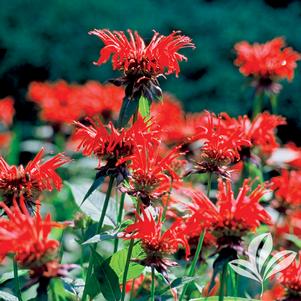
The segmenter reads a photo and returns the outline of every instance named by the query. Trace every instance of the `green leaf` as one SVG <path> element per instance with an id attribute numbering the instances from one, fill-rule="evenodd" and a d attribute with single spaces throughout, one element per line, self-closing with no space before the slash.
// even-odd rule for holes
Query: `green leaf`
<path id="1" fill-rule="evenodd" d="M 12 165 L 17 165 L 19 162 L 20 149 L 21 135 L 21 130 L 20 125 L 17 124 L 13 129 L 13 133 L 11 141 L 10 140 L 9 152 L 6 159 L 7 159 L 7 162 Z"/>
<path id="2" fill-rule="evenodd" d="M 52 299 L 61 301 L 74 301 L 76 300 L 76 296 L 66 289 L 62 280 L 58 278 L 52 278 L 51 281 L 50 285 L 51 289 Z"/>
<path id="3" fill-rule="evenodd" d="M 95 235 L 89 239 L 82 243 L 82 245 L 92 244 L 102 242 L 100 241 L 115 239 L 118 232 L 119 231 L 113 230 L 115 231 L 106 231 L 100 234 Z"/>
<path id="4" fill-rule="evenodd" d="M 91 186 L 88 190 L 83 199 L 80 206 L 84 203 L 91 194 L 103 183 L 105 178 L 102 174 L 98 172 L 98 174 L 97 172 L 94 180 Z"/>
<path id="5" fill-rule="evenodd" d="M 112 255 L 110 259 L 110 265 L 117 275 L 119 279 L 119 283 L 122 284 L 124 270 L 125 268 L 128 251 L 128 247 L 119 251 Z M 134 262 L 130 262 L 129 268 L 127 276 L 127 281 L 140 276 L 144 270 L 144 266 Z M 145 256 L 140 244 L 136 244 L 133 249 L 132 256 L 132 258 L 139 259 L 143 259 Z"/>
<path id="6" fill-rule="evenodd" d="M 122 128 L 126 126 L 132 116 L 134 115 L 138 108 L 138 103 L 139 105 L 138 99 L 129 99 L 128 97 L 124 97 L 122 105 L 119 116 L 118 125 L 119 128 Z"/>
<path id="7" fill-rule="evenodd" d="M 89 184 L 72 184 L 65 181 L 66 186 L 70 189 L 76 204 L 80 210 L 90 217 L 93 221 L 98 222 L 100 218 L 105 198 L 105 194 L 98 191 L 94 191 L 83 204 L 81 204 L 84 196 L 86 192 L 90 186 Z M 104 221 L 104 225 L 112 226 L 115 227 L 115 218 L 116 220 L 115 214 L 114 201 L 111 197 L 110 201 L 106 216 Z"/>
<path id="8" fill-rule="evenodd" d="M 12 272 L 6 272 L 2 274 L 0 278 L 0 284 L 2 284 L 7 281 L 10 280 L 12 280 L 14 277 L 14 273 Z M 28 272 L 28 270 L 18 270 L 18 276 L 20 277 L 26 275 Z"/>
<path id="9" fill-rule="evenodd" d="M 0 291 L 0 300 L 7 301 L 18 301 L 18 298 L 15 296 L 9 293 L 2 291 Z"/>
<path id="10" fill-rule="evenodd" d="M 101 292 L 107 301 L 116 301 L 120 300 L 121 295 L 120 286 L 118 281 L 118 277 L 107 261 L 103 259 L 101 255 L 100 255 L 94 251 L 93 252 L 94 274 L 96 278 L 100 288 Z"/>
<path id="11" fill-rule="evenodd" d="M 139 112 L 143 118 L 151 116 L 150 115 L 150 111 L 151 101 L 145 97 L 143 96 L 141 96 L 139 100 Z"/>

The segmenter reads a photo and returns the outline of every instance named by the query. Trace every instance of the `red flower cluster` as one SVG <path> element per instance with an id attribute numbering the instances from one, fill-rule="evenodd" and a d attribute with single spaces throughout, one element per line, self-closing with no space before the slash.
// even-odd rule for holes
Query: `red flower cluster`
<path id="1" fill-rule="evenodd" d="M 252 45 L 245 41 L 236 44 L 235 49 L 237 53 L 237 57 L 235 61 L 235 64 L 240 67 L 240 72 L 246 76 L 252 76 L 256 78 L 261 78 L 275 80 L 287 78 L 288 80 L 292 80 L 294 75 L 294 70 L 297 66 L 296 61 L 301 59 L 301 55 L 289 47 L 285 48 L 285 42 L 281 36 L 263 44 L 256 43 Z"/>
<path id="2" fill-rule="evenodd" d="M 279 147 L 279 145 L 276 140 L 276 135 L 275 131 L 278 126 L 286 124 L 285 118 L 281 116 L 273 115 L 268 112 L 264 112 L 257 115 L 252 122 L 247 116 L 240 116 L 236 119 L 234 118 L 230 118 L 226 113 L 222 114 L 225 121 L 225 126 L 231 133 L 233 130 L 237 130 L 241 131 L 243 137 L 251 142 L 251 147 L 258 147 L 263 154 L 269 154 L 275 149 Z"/>
<path id="3" fill-rule="evenodd" d="M 180 49 L 189 47 L 194 49 L 194 45 L 189 37 L 181 35 L 179 31 L 173 31 L 170 35 L 166 36 L 161 35 L 155 31 L 150 43 L 146 46 L 144 41 L 138 33 L 128 30 L 129 39 L 123 31 L 111 31 L 106 29 L 100 30 L 96 29 L 88 33 L 99 37 L 105 45 L 101 50 L 99 60 L 94 64 L 99 65 L 107 62 L 112 54 L 112 63 L 113 69 L 121 70 L 125 75 L 121 78 L 111 80 L 114 84 L 127 86 L 126 93 L 128 97 L 132 98 L 138 95 L 143 95 L 151 100 L 160 98 L 162 94 L 157 78 L 159 75 L 175 73 L 177 77 L 180 71 L 179 62 L 188 59 L 178 52 Z"/>
<path id="4" fill-rule="evenodd" d="M 142 207 L 142 216 L 139 216 L 136 212 L 136 222 L 125 229 L 124 232 L 119 234 L 123 239 L 131 239 L 133 238 L 141 240 L 142 247 L 146 254 L 146 258 L 141 263 L 147 266 L 154 266 L 158 272 L 165 274 L 167 267 L 174 265 L 174 263 L 167 259 L 166 255 L 174 254 L 178 249 L 180 245 L 184 247 L 186 251 L 186 257 L 188 257 L 190 253 L 189 244 L 188 244 L 184 230 L 184 225 L 181 220 L 174 222 L 169 229 L 162 234 L 162 229 L 163 223 L 161 219 L 162 209 L 159 214 L 158 221 L 156 222 L 150 213 L 146 211 Z"/>
<path id="5" fill-rule="evenodd" d="M 91 120 L 90 119 L 91 125 L 87 126 L 79 122 L 74 122 L 77 127 L 74 138 L 81 141 L 77 149 L 82 149 L 85 156 L 89 156 L 93 154 L 97 156 L 101 165 L 101 161 L 106 161 L 106 165 L 101 167 L 100 166 L 100 171 L 104 176 L 109 175 L 121 176 L 120 181 L 127 176 L 127 169 L 122 165 L 131 159 L 134 153 L 134 149 L 136 145 L 140 145 L 144 143 L 145 139 L 150 142 L 156 140 L 156 131 L 149 131 L 150 126 L 149 122 L 144 121 L 141 117 L 136 121 L 130 129 L 116 129 L 112 123 L 108 125 L 103 125 L 100 120 L 96 123 Z"/>
<path id="6" fill-rule="evenodd" d="M 272 182 L 275 193 L 276 198 L 273 203 L 273 205 L 280 213 L 285 213 L 287 209 L 292 209 L 301 208 L 301 171 L 292 171 L 282 170 L 281 175 L 277 177 L 272 178 L 271 182 Z"/>
<path id="7" fill-rule="evenodd" d="M 225 178 L 229 178 L 230 176 L 228 168 L 231 163 L 235 163 L 240 160 L 240 156 L 239 152 L 242 148 L 251 146 L 250 141 L 246 138 L 243 135 L 239 128 L 234 129 L 230 131 L 223 125 L 222 116 L 217 117 L 213 114 L 207 113 L 207 124 L 201 127 L 198 134 L 190 139 L 190 141 L 198 141 L 201 145 L 199 149 L 199 155 L 195 162 L 194 167 L 187 173 L 215 173 Z"/>
<path id="8" fill-rule="evenodd" d="M 56 173 L 56 169 L 70 161 L 70 159 L 62 154 L 58 154 L 47 161 L 40 163 L 44 154 L 44 150 L 43 147 L 33 160 L 29 162 L 25 168 L 22 165 L 18 166 L 9 166 L 6 162 L 3 157 L 0 157 L 0 188 L 6 204 L 11 205 L 13 199 L 22 195 L 25 199 L 26 203 L 29 207 L 34 204 L 36 199 L 43 190 L 51 191 L 54 188 L 60 190 L 62 183 L 60 176 Z"/>
<path id="9" fill-rule="evenodd" d="M 142 145 L 136 144 L 136 149 L 131 158 L 129 166 L 131 170 L 130 183 L 129 181 L 130 189 L 123 189 L 128 193 L 137 197 L 142 201 L 144 205 L 149 206 L 151 202 L 153 203 L 161 198 L 165 194 L 171 190 L 173 183 L 181 180 L 174 170 L 174 166 L 176 159 L 180 156 L 179 147 L 172 150 L 164 157 L 160 156 L 158 145 L 151 144 L 145 140 Z"/>
<path id="10" fill-rule="evenodd" d="M 15 112 L 14 105 L 14 99 L 11 97 L 6 97 L 2 99 L 0 99 L 0 122 L 7 126 L 11 125 L 12 123 Z"/>
<path id="11" fill-rule="evenodd" d="M 41 119 L 57 124 L 66 123 L 70 123 L 83 117 L 84 116 L 93 116 L 99 114 L 106 120 L 119 110 L 124 92 L 124 89 L 109 85 L 102 85 L 99 83 L 92 80 L 81 86 L 69 84 L 61 79 L 60 81 L 53 83 L 48 83 L 32 82 L 29 87 L 28 96 L 31 100 L 38 104 L 42 108 L 41 115 Z"/>
<path id="12" fill-rule="evenodd" d="M 181 49 L 189 47 L 194 49 L 194 45 L 189 37 L 181 35 L 179 31 L 173 31 L 170 35 L 166 36 L 161 35 L 157 32 L 155 32 L 149 44 L 146 46 L 144 41 L 138 33 L 137 31 L 133 32 L 129 29 L 128 32 L 130 38 L 129 40 L 123 31 L 111 31 L 106 29 L 100 30 L 96 29 L 88 33 L 98 36 L 106 46 L 100 51 L 100 56 L 96 64 L 100 65 L 107 62 L 112 54 L 112 63 L 113 69 L 122 70 L 126 73 L 134 69 L 139 70 L 144 73 L 149 73 L 156 76 L 163 74 L 169 74 L 174 73 L 179 74 L 180 70 L 178 62 L 184 60 L 188 59 L 184 56 L 177 52 Z"/>
<path id="13" fill-rule="evenodd" d="M 299 252 L 299 258 L 288 267 L 288 268 L 281 272 L 280 281 L 280 282 L 286 289 L 286 294 L 285 294 L 288 298 L 284 300 L 298 300 L 301 298 L 301 252 Z M 290 296 L 292 298 L 290 299 L 289 298 Z"/>
<path id="14" fill-rule="evenodd" d="M 48 237 L 53 227 L 62 227 L 62 225 L 52 221 L 49 213 L 43 221 L 39 211 L 39 205 L 37 208 L 36 216 L 32 217 L 27 210 L 23 198 L 21 198 L 19 207 L 15 201 L 13 205 L 10 209 L 2 202 L 0 204 L 9 219 L 3 218 L 0 219 L 0 255 L 3 258 L 9 254 L 14 254 L 17 262 L 23 268 L 29 269 L 31 278 L 65 276 L 64 268 L 65 267 L 59 264 L 58 257 L 59 242 Z"/>
<path id="15" fill-rule="evenodd" d="M 231 185 L 231 183 L 228 179 L 225 183 L 220 179 L 218 187 L 217 202 L 215 206 L 201 191 L 198 194 L 194 193 L 191 194 L 192 199 L 192 203 L 189 207 L 192 213 L 190 217 L 186 220 L 187 226 L 188 224 L 187 231 L 196 231 L 196 229 L 205 228 L 207 227 L 212 230 L 212 234 L 217 238 L 217 242 L 220 247 L 228 246 L 235 247 L 240 244 L 242 237 L 249 232 L 255 230 L 262 223 L 271 224 L 271 219 L 269 215 L 259 203 L 260 199 L 265 195 L 266 189 L 259 185 L 255 190 L 251 191 L 251 184 L 249 180 L 245 180 L 236 198 L 234 196 Z"/>

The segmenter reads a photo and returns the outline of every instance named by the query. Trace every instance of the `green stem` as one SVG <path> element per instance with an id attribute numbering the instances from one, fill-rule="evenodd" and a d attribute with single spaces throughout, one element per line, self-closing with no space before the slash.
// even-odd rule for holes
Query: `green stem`
<path id="1" fill-rule="evenodd" d="M 210 193 L 212 182 L 212 173 L 209 173 L 208 176 L 207 189 L 207 193 L 208 199 L 210 197 Z"/>
<path id="2" fill-rule="evenodd" d="M 203 231 L 200 236 L 199 239 L 195 255 L 191 264 L 188 274 L 189 277 L 193 277 L 195 273 L 195 269 L 202 247 L 206 230 L 203 230 Z M 182 301 L 185 296 L 187 288 L 188 288 L 189 284 L 190 283 L 186 283 L 183 288 L 183 290 L 180 296 L 180 297 L 179 301 Z"/>
<path id="3" fill-rule="evenodd" d="M 253 102 L 253 119 L 261 112 L 262 112 L 263 107 L 264 103 L 264 92 L 256 92 L 254 101 Z"/>
<path id="4" fill-rule="evenodd" d="M 111 175 L 109 184 L 104 203 L 102 211 L 99 222 L 97 227 L 96 234 L 99 234 L 103 225 L 103 224 L 108 206 L 112 190 L 114 181 L 114 176 L 112 176 Z M 92 250 L 90 254 L 89 262 L 86 279 L 85 285 L 82 298 L 82 301 L 85 301 L 87 297 L 87 284 L 90 278 L 91 278 L 93 267 L 93 261 Z M 96 250 L 97 246 L 95 243 L 92 249 L 95 250 Z"/>
<path id="5" fill-rule="evenodd" d="M 126 285 L 128 272 L 131 258 L 134 245 L 134 239 L 131 239 L 130 242 L 128 251 L 127 255 L 125 268 L 124 270 L 122 282 L 122 288 L 121 301 L 123 301 L 125 300 L 126 290 Z"/>
<path id="6" fill-rule="evenodd" d="M 155 301 L 155 269 L 153 265 L 151 268 L 152 281 L 151 284 L 151 299 L 149 300 L 154 301 Z"/>
<path id="7" fill-rule="evenodd" d="M 123 213 L 124 206 L 125 194 L 126 193 L 122 193 L 121 196 L 120 201 L 120 205 L 118 214 L 117 219 L 117 225 L 119 226 L 121 222 Z M 118 249 L 119 239 L 117 238 L 115 238 L 114 243 L 114 253 L 116 253 Z"/>
<path id="8" fill-rule="evenodd" d="M 278 97 L 277 97 L 278 95 L 274 93 L 272 93 L 270 97 L 270 101 L 273 115 L 274 114 L 277 114 L 278 110 Z"/>
<path id="9" fill-rule="evenodd" d="M 225 293 L 224 291 L 226 282 L 227 274 L 227 262 L 223 267 L 222 274 L 221 272 L 220 279 L 220 285 L 219 296 L 218 301 L 224 301 L 224 293 Z"/>
<path id="10" fill-rule="evenodd" d="M 236 298 L 238 297 L 238 287 L 237 278 L 236 274 L 233 269 L 229 269 L 232 282 L 232 293 L 235 299 Z"/>
<path id="11" fill-rule="evenodd" d="M 23 301 L 21 292 L 19 279 L 18 272 L 18 266 L 16 261 L 14 258 L 13 263 L 14 276 L 15 286 L 15 292 L 19 301 Z"/>

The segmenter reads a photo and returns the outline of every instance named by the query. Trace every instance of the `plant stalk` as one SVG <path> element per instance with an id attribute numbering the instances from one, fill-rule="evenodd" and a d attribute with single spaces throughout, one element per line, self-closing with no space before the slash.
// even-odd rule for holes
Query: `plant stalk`
<path id="1" fill-rule="evenodd" d="M 125 193 L 122 193 L 120 199 L 120 205 L 118 214 L 117 219 L 117 225 L 120 225 L 122 219 L 124 206 L 125 197 Z M 114 241 L 114 253 L 116 253 L 118 249 L 119 240 L 117 236 Z"/>
<path id="2" fill-rule="evenodd" d="M 224 301 L 225 287 L 227 279 L 227 264 L 229 263 L 226 263 L 223 268 L 222 272 L 220 276 L 220 285 L 219 296 L 218 301 Z"/>
<path id="3" fill-rule="evenodd" d="M 152 283 L 151 281 L 151 299 L 149 300 L 154 301 L 155 301 L 155 269 L 153 265 L 151 268 Z"/>
<path id="4" fill-rule="evenodd" d="M 13 264 L 14 275 L 15 287 L 15 292 L 19 301 L 23 301 L 21 292 L 19 279 L 18 272 L 18 266 L 16 261 L 14 257 Z"/>
<path id="5" fill-rule="evenodd" d="M 113 187 L 114 180 L 114 176 L 112 176 L 111 175 L 109 184 L 104 203 L 102 211 L 99 222 L 97 227 L 96 234 L 99 234 L 103 225 L 103 224 L 108 206 L 111 194 Z M 85 301 L 87 297 L 87 284 L 90 278 L 91 278 L 93 267 L 93 261 L 92 250 L 90 254 L 89 262 L 84 289 L 82 299 L 82 301 Z M 93 244 L 95 245 L 91 248 L 95 251 L 97 247 L 97 244 Z"/>

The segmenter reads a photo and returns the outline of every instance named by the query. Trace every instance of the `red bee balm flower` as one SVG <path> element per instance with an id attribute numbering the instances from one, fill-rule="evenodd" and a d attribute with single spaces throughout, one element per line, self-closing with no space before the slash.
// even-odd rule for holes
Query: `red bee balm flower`
<path id="1" fill-rule="evenodd" d="M 230 175 L 227 167 L 232 163 L 238 162 L 240 158 L 239 152 L 243 146 L 251 146 L 250 141 L 244 137 L 240 130 L 236 129 L 230 132 L 223 126 L 221 117 L 217 117 L 213 114 L 207 112 L 208 121 L 206 125 L 201 127 L 198 134 L 191 138 L 190 141 L 198 141 L 201 145 L 198 155 L 193 168 L 186 174 L 197 173 L 204 173 L 209 172 L 214 173 L 228 179 Z"/>
<path id="2" fill-rule="evenodd" d="M 94 64 L 99 65 L 107 62 L 112 54 L 112 64 L 114 69 L 123 71 L 124 77 L 111 81 L 118 85 L 122 84 L 127 86 L 126 94 L 131 98 L 138 94 L 139 96 L 142 94 L 151 100 L 161 97 L 162 93 L 157 78 L 159 75 L 175 73 L 177 77 L 180 71 L 179 61 L 188 59 L 178 52 L 180 49 L 189 47 L 194 49 L 194 45 L 189 37 L 181 35 L 179 31 L 173 31 L 170 35 L 166 36 L 161 35 L 155 31 L 150 43 L 146 46 L 144 41 L 136 31 L 128 30 L 129 39 L 123 31 L 111 31 L 106 29 L 100 30 L 96 29 L 88 33 L 98 36 L 102 40 L 105 45 L 101 50 L 99 60 Z"/>
<path id="3" fill-rule="evenodd" d="M 120 183 L 127 175 L 127 170 L 124 163 L 130 160 L 134 152 L 135 146 L 144 143 L 144 139 L 149 139 L 150 142 L 155 140 L 156 131 L 149 131 L 150 123 L 146 122 L 141 118 L 139 118 L 130 129 L 116 129 L 112 123 L 104 125 L 99 121 L 95 122 L 89 118 L 91 125 L 87 126 L 79 122 L 74 122 L 77 127 L 74 138 L 81 141 L 77 149 L 83 149 L 83 155 L 88 156 L 95 154 L 99 159 L 99 163 L 103 160 L 107 163 L 103 166 L 99 167 L 99 176 L 115 175 Z"/>
<path id="4" fill-rule="evenodd" d="M 281 213 L 286 213 L 288 209 L 295 209 L 301 207 L 301 171 L 292 171 L 282 170 L 281 175 L 277 177 L 272 178 L 273 187 L 276 191 L 275 192 L 276 200 L 273 201 L 272 205 Z"/>
<path id="5" fill-rule="evenodd" d="M 175 263 L 165 258 L 168 255 L 174 254 L 178 249 L 180 245 L 184 246 L 188 258 L 190 251 L 189 246 L 184 233 L 184 225 L 181 220 L 173 223 L 171 227 L 162 234 L 162 229 L 163 223 L 161 220 L 162 209 L 159 214 L 158 221 L 156 222 L 149 212 L 145 211 L 142 207 L 142 216 L 139 216 L 136 212 L 136 222 L 125 229 L 124 232 L 119 234 L 119 237 L 126 239 L 132 239 L 132 238 L 141 240 L 142 247 L 146 254 L 146 258 L 141 261 L 141 264 L 148 266 L 154 266 L 158 272 L 166 276 L 167 267 L 175 265 Z"/>
<path id="6" fill-rule="evenodd" d="M 13 205 L 10 209 L 2 201 L 0 204 L 8 218 L 0 218 L 0 255 L 2 258 L 11 253 L 15 255 L 15 259 L 22 268 L 30 269 L 30 275 L 32 278 L 49 277 L 66 276 L 66 266 L 60 265 L 58 260 L 59 242 L 48 237 L 53 227 L 64 227 L 60 224 L 52 221 L 49 213 L 43 221 L 39 211 L 39 205 L 35 216 L 31 216 L 27 210 L 23 198 L 21 197 L 19 207 L 14 200 Z"/>
<path id="7" fill-rule="evenodd" d="M 62 184 L 62 180 L 55 170 L 64 164 L 70 162 L 69 158 L 60 153 L 41 164 L 41 160 L 44 154 L 44 149 L 41 149 L 40 151 L 33 160 L 29 162 L 25 168 L 22 165 L 18 166 L 9 166 L 4 159 L 5 158 L 0 157 L 0 190 L 4 198 L 4 202 L 9 205 L 12 205 L 12 200 L 16 197 L 18 198 L 22 195 L 25 199 L 27 207 L 28 206 L 34 205 L 36 199 L 43 190 L 51 191 L 54 188 L 60 190 Z"/>
<path id="8" fill-rule="evenodd" d="M 142 145 L 137 145 L 129 163 L 129 168 L 132 170 L 130 178 L 130 188 L 121 188 L 126 192 L 137 197 L 142 201 L 144 205 L 149 206 L 151 202 L 158 200 L 165 194 L 170 192 L 173 182 L 179 181 L 179 177 L 173 169 L 176 158 L 180 156 L 179 147 L 174 149 L 168 153 L 164 158 L 159 155 L 159 148 L 145 140 Z"/>
<path id="9" fill-rule="evenodd" d="M 14 99 L 11 97 L 4 97 L 6 98 L 0 99 L 0 122 L 7 126 L 11 125 L 12 121 L 13 121 L 13 117 L 15 113 L 14 104 Z"/>
<path id="10" fill-rule="evenodd" d="M 259 203 L 259 200 L 264 196 L 267 191 L 264 187 L 259 185 L 255 190 L 251 191 L 251 183 L 246 179 L 241 187 L 237 197 L 235 199 L 230 180 L 223 182 L 221 179 L 219 182 L 216 206 L 201 191 L 197 194 L 192 194 L 193 203 L 189 207 L 193 214 L 187 219 L 187 223 L 192 225 L 189 227 L 194 230 L 203 225 L 208 226 L 212 229 L 214 235 L 217 239 L 217 244 L 221 247 L 239 247 L 242 237 L 250 231 L 255 231 L 262 221 L 262 223 L 271 224 L 271 219 L 269 215 Z M 196 225 L 194 228 L 192 224 L 193 221 Z"/>
<path id="11" fill-rule="evenodd" d="M 246 76 L 253 76 L 257 82 L 257 88 L 272 88 L 273 92 L 278 92 L 275 90 L 279 90 L 279 87 L 270 87 L 274 82 L 283 79 L 292 80 L 294 76 L 294 70 L 297 66 L 296 61 L 300 60 L 301 58 L 300 54 L 289 47 L 285 48 L 285 42 L 281 36 L 263 44 L 256 43 L 252 45 L 245 41 L 236 44 L 235 49 L 237 53 L 237 57 L 234 63 L 238 66 L 241 73 Z"/>
<path id="12" fill-rule="evenodd" d="M 287 301 L 295 301 L 300 300 L 301 296 L 301 252 L 299 252 L 299 258 L 283 271 L 281 272 L 280 279 L 279 279 L 281 284 L 286 288 L 285 298 L 282 300 Z"/>

